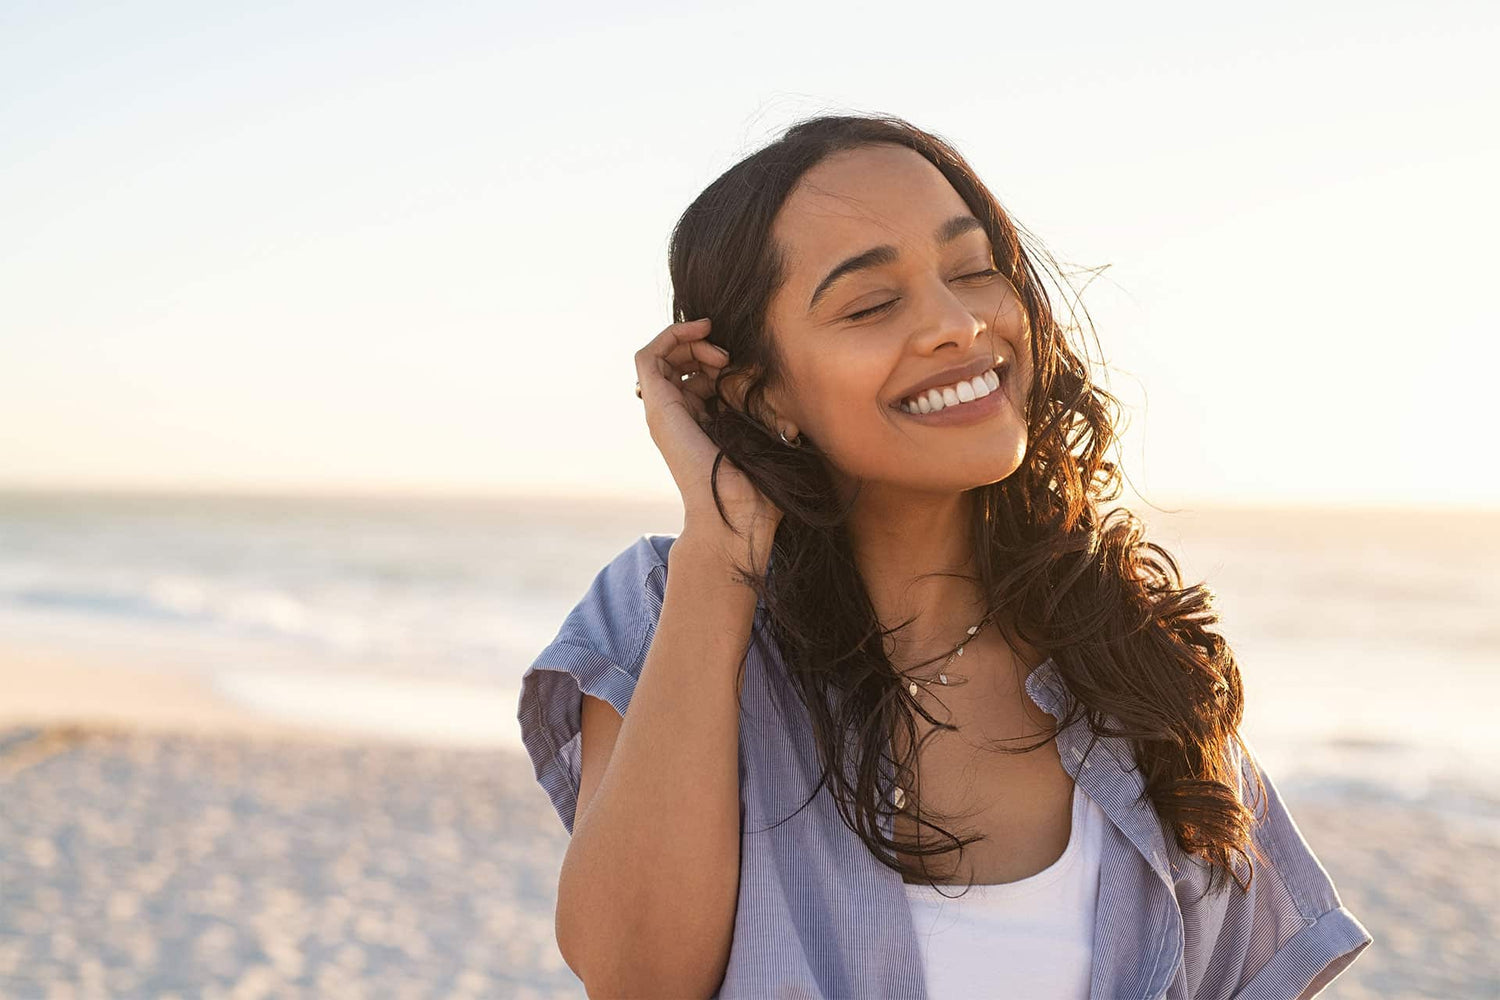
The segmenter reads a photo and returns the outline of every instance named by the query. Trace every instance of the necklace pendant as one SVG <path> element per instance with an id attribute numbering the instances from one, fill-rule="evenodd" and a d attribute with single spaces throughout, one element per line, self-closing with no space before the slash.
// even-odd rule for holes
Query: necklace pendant
<path id="1" fill-rule="evenodd" d="M 905 793 L 899 786 L 895 788 L 893 799 L 896 807 L 899 810 L 904 807 L 905 799 Z"/>
<path id="2" fill-rule="evenodd" d="M 909 682 L 909 693 L 914 696 L 918 693 L 918 687 L 915 681 Z"/>
<path id="3" fill-rule="evenodd" d="M 964 651 L 964 646 L 960 645 L 957 650 L 957 656 L 962 656 Z"/>
<path id="4" fill-rule="evenodd" d="M 977 633 L 980 627 L 979 624 L 975 626 L 971 627 L 967 630 L 968 634 L 972 636 Z"/>
<path id="5" fill-rule="evenodd" d="M 942 684 L 947 685 L 948 681 L 946 674 L 940 674 L 940 680 Z"/>

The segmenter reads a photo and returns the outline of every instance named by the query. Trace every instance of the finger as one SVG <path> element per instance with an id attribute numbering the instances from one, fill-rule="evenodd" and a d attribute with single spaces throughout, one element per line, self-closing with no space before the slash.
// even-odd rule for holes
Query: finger
<path id="1" fill-rule="evenodd" d="M 684 380 L 679 383 L 680 387 L 685 393 L 689 393 L 702 400 L 709 398 L 717 394 L 716 386 L 717 370 L 693 372 L 693 377 Z"/>
<path id="2" fill-rule="evenodd" d="M 680 376 L 690 373 L 700 373 L 710 377 L 715 377 L 720 373 L 725 370 L 726 366 L 715 363 L 690 359 L 683 363 L 669 366 L 669 370 Z"/>
<path id="3" fill-rule="evenodd" d="M 708 415 L 705 401 L 693 392 L 683 392 L 684 404 L 692 414 L 697 423 L 701 425 L 707 421 Z"/>
<path id="4" fill-rule="evenodd" d="M 655 407 L 687 393 L 691 385 L 693 390 L 697 390 L 696 382 L 711 383 L 720 371 L 720 367 L 695 363 L 686 371 L 668 363 L 663 357 L 640 353 L 635 357 L 637 377 L 641 388 L 641 399 Z M 694 376 L 683 382 L 683 376 L 690 373 Z"/>
<path id="5" fill-rule="evenodd" d="M 701 406 L 702 400 L 713 394 L 712 384 L 728 359 L 727 351 L 702 339 L 708 335 L 710 323 L 705 319 L 670 325 L 636 354 L 635 361 L 641 385 L 641 398 L 656 407 L 674 399 L 680 400 L 690 396 Z M 662 382 L 679 389 L 676 394 L 659 395 L 659 388 L 666 388 Z M 686 371 L 698 372 L 695 377 L 685 382 L 680 377 Z"/>
<path id="6" fill-rule="evenodd" d="M 716 357 L 712 358 L 699 357 L 695 354 L 685 354 L 674 356 L 667 356 L 660 359 L 667 364 L 666 370 L 680 375 L 691 372 L 703 372 L 712 377 L 723 371 L 727 366 L 727 361 Z"/>
<path id="7" fill-rule="evenodd" d="M 724 349 L 705 340 L 695 339 L 675 345 L 662 356 L 671 363 L 689 369 L 698 363 L 707 363 L 722 367 L 729 362 L 729 354 Z"/>
<path id="8" fill-rule="evenodd" d="M 651 408 L 658 407 L 677 394 L 670 384 L 675 374 L 673 369 L 662 359 L 643 350 L 635 355 L 636 374 L 642 400 Z"/>
<path id="9" fill-rule="evenodd" d="M 710 324 L 708 318 L 670 324 L 640 350 L 644 353 L 665 355 L 678 345 L 696 340 L 700 340 L 708 335 Z"/>

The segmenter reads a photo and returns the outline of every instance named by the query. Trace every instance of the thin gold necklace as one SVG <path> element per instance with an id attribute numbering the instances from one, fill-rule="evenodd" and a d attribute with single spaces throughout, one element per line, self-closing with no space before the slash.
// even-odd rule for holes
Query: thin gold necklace
<path id="1" fill-rule="evenodd" d="M 962 656 L 966 645 L 980 632 L 990 619 L 988 615 L 978 623 L 968 628 L 966 636 L 944 662 L 936 680 L 943 685 L 948 685 L 947 667 L 956 659 Z M 916 678 L 908 677 L 908 692 L 915 697 L 919 692 L 918 684 L 933 684 L 932 678 Z M 895 807 L 899 810 L 903 808 L 906 799 L 905 792 L 900 786 L 896 786 L 893 795 Z M 898 672 L 903 676 L 908 676 L 903 672 Z"/>

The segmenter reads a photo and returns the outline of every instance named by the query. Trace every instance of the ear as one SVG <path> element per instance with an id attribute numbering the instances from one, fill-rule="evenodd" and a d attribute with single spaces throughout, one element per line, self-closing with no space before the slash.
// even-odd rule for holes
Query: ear
<path id="1" fill-rule="evenodd" d="M 761 394 L 759 412 L 748 415 L 774 434 L 783 431 L 790 440 L 797 440 L 798 430 L 788 417 L 783 416 L 777 402 L 777 392 L 768 389 Z M 749 384 L 757 374 L 753 369 L 742 369 L 722 376 L 718 384 L 719 394 L 727 405 L 742 413 L 746 413 L 745 397 Z"/>
<path id="2" fill-rule="evenodd" d="M 750 383 L 757 373 L 749 369 L 741 369 L 722 376 L 718 383 L 718 394 L 727 405 L 739 412 L 745 412 L 745 395 Z"/>

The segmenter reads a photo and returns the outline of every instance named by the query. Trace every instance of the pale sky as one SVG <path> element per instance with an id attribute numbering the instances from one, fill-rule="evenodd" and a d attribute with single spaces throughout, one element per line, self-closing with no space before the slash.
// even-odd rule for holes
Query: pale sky
<path id="1" fill-rule="evenodd" d="M 1131 406 L 1123 457 L 1134 485 L 1152 499 L 1500 506 L 1491 395 L 1500 349 L 1491 293 L 1496 265 L 1500 6 L 1492 3 L 1084 4 L 760 4 L 730 9 L 701 5 L 438 3 L 9 3 L 0 8 L 0 486 L 316 490 L 371 489 L 675 494 L 633 394 L 633 353 L 670 321 L 665 244 L 679 213 L 715 176 L 800 116 L 827 111 L 893 112 L 954 141 L 1011 212 L 1065 262 L 1107 269 L 1085 296 L 1108 366 L 1105 383 Z"/>

